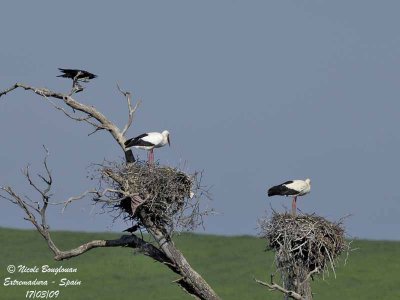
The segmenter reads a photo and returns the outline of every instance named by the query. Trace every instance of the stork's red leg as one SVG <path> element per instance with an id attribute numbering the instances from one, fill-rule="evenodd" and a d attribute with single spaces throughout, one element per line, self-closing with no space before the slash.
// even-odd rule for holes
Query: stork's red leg
<path id="1" fill-rule="evenodd" d="M 153 149 L 151 149 L 150 152 L 151 164 L 154 164 L 154 156 Z"/>
<path id="2" fill-rule="evenodd" d="M 296 214 L 296 210 L 297 210 L 296 206 L 297 196 L 295 196 L 292 201 L 292 214 L 295 218 Z"/>

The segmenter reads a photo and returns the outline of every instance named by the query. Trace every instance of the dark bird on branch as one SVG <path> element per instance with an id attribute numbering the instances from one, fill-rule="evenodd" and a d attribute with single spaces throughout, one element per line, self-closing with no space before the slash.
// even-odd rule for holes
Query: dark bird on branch
<path id="1" fill-rule="evenodd" d="M 279 185 L 271 187 L 268 191 L 268 196 L 280 195 L 281 196 L 293 196 L 292 207 L 292 213 L 294 217 L 296 214 L 296 206 L 297 196 L 301 196 L 305 195 L 309 193 L 311 189 L 311 182 L 310 178 L 305 180 L 297 180 L 287 181 Z"/>
<path id="2" fill-rule="evenodd" d="M 96 75 L 84 70 L 74 69 L 67 69 L 59 68 L 59 69 L 63 74 L 56 76 L 58 77 L 69 78 L 73 80 L 73 84 L 71 94 L 80 92 L 85 88 L 79 83 L 82 82 L 88 82 L 88 81 L 97 77 L 97 75 Z"/>
<path id="3" fill-rule="evenodd" d="M 88 80 L 96 78 L 98 76 L 84 70 L 74 69 L 67 69 L 59 68 L 59 69 L 63 74 L 56 77 L 61 77 L 75 79 L 81 81 L 87 82 Z"/>
<path id="4" fill-rule="evenodd" d="M 131 227 L 124 230 L 122 231 L 125 232 L 133 233 L 136 232 L 139 228 L 140 226 L 137 224 L 136 224 Z"/>

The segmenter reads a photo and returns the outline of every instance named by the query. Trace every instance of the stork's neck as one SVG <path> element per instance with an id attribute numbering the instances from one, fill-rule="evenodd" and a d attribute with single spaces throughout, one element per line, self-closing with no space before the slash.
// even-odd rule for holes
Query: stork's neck
<path id="1" fill-rule="evenodd" d="M 168 142 L 168 135 L 164 134 L 162 134 L 163 138 L 162 140 L 162 144 L 163 146 L 167 144 Z"/>

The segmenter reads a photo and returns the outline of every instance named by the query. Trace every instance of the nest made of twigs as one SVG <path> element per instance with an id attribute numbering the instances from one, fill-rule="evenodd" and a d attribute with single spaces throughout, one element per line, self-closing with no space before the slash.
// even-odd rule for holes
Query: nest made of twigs
<path id="1" fill-rule="evenodd" d="M 327 270 L 328 265 L 335 272 L 335 260 L 349 247 L 345 239 L 344 229 L 341 222 L 333 223 L 322 217 L 315 215 L 302 215 L 295 217 L 288 213 L 280 214 L 274 212 L 272 218 L 261 221 L 261 235 L 268 241 L 267 248 L 275 251 L 277 267 L 282 269 L 293 268 L 293 266 L 299 266 L 308 269 L 309 273 L 313 271 L 319 273 Z"/>
<path id="2" fill-rule="evenodd" d="M 190 175 L 178 169 L 167 166 L 160 166 L 159 164 L 149 165 L 144 162 L 137 162 L 128 165 L 124 164 L 104 167 L 101 172 L 103 179 L 110 186 L 114 192 L 106 193 L 110 201 L 106 202 L 109 207 L 119 210 L 123 213 L 125 217 L 136 221 L 143 224 L 143 218 L 149 220 L 160 228 L 173 227 L 177 224 L 186 229 L 192 229 L 202 222 L 201 215 L 199 211 L 198 198 L 203 192 L 200 187 L 200 180 L 197 173 Z M 136 195 L 144 201 L 133 210 L 132 200 Z"/>

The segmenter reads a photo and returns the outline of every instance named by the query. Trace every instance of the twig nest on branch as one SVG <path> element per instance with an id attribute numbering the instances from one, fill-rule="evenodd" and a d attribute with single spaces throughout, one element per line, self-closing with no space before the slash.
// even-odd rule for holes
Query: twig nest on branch
<path id="1" fill-rule="evenodd" d="M 262 237 L 268 241 L 267 248 L 276 251 L 276 262 L 278 268 L 289 269 L 295 266 L 301 266 L 309 271 L 319 273 L 327 270 L 327 267 L 331 267 L 334 272 L 335 261 L 344 250 L 348 249 L 348 245 L 345 239 L 344 233 L 344 229 L 341 222 L 333 223 L 322 217 L 315 215 L 302 215 L 294 217 L 290 214 L 279 214 L 274 212 L 272 218 L 263 220 L 260 223 Z"/>
<path id="2" fill-rule="evenodd" d="M 173 226 L 174 221 L 181 222 L 190 220 L 184 217 L 184 213 L 186 209 L 190 208 L 192 214 L 198 204 L 196 200 L 192 201 L 193 194 L 199 190 L 199 181 L 197 174 L 189 175 L 175 168 L 156 164 L 150 166 L 143 162 L 137 162 L 129 165 L 122 164 L 111 167 L 107 167 L 102 170 L 103 178 L 114 191 L 113 193 L 108 193 L 107 197 L 110 199 L 109 206 L 112 202 L 112 207 L 119 209 L 129 218 L 141 222 L 143 217 L 162 227 L 169 226 Z M 142 202 L 133 204 L 137 195 Z"/>

